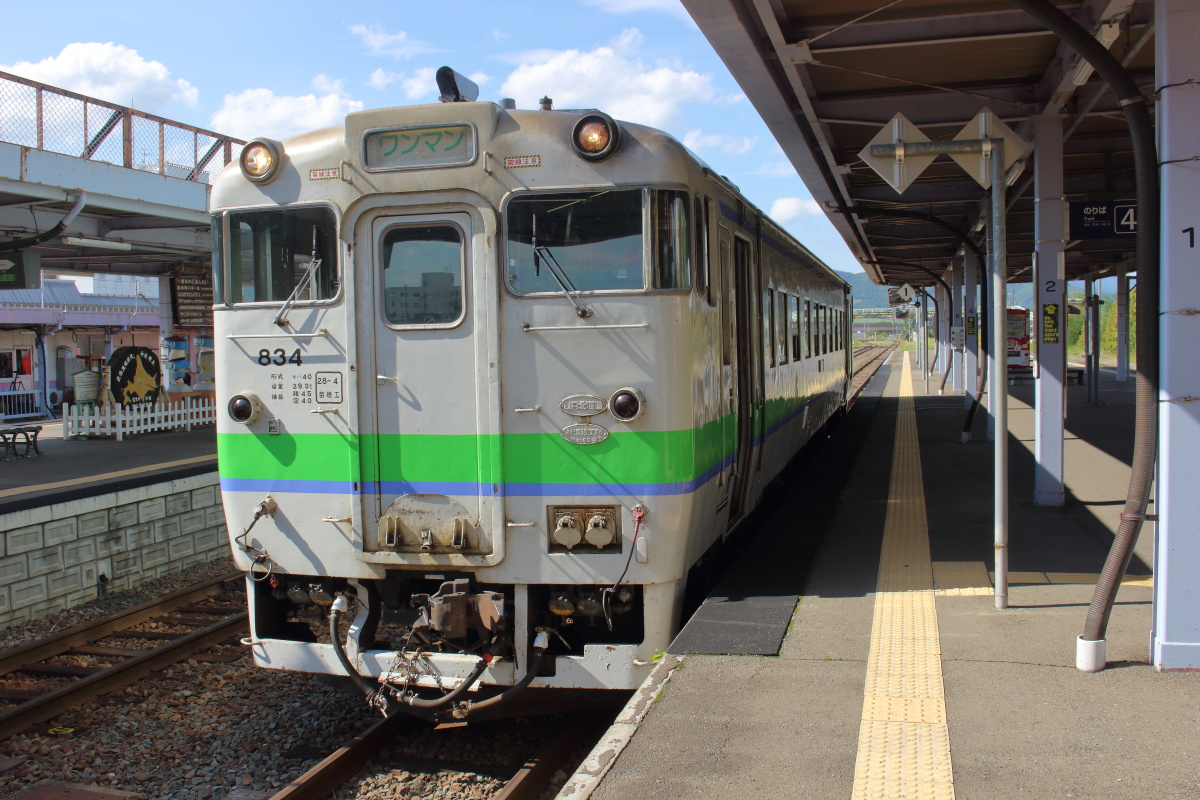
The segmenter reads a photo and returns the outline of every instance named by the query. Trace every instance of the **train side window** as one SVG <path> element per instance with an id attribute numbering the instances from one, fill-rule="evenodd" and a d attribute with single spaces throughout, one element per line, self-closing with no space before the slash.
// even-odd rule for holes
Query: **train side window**
<path id="1" fill-rule="evenodd" d="M 804 302 L 804 312 L 803 316 L 804 334 L 804 358 L 812 358 L 812 301 L 806 298 Z"/>
<path id="2" fill-rule="evenodd" d="M 789 329 L 787 312 L 788 304 L 788 295 L 783 291 L 778 291 L 776 305 L 777 310 L 776 317 L 778 324 L 777 336 L 778 354 L 778 364 L 783 365 L 789 361 L 788 350 Z"/>
<path id="3" fill-rule="evenodd" d="M 731 241 L 723 235 L 719 242 L 719 272 L 721 283 L 721 294 L 720 298 L 721 310 L 721 328 L 720 333 L 723 365 L 729 367 L 732 363 L 732 344 L 735 334 L 733 326 L 735 315 L 733 309 L 734 297 L 733 286 Z"/>
<path id="4" fill-rule="evenodd" d="M 764 343 L 767 353 L 767 360 L 770 367 L 776 367 L 775 343 L 774 339 L 776 324 L 775 299 L 775 292 L 774 288 L 767 288 L 765 295 L 765 306 L 767 312 L 764 316 Z"/>
<path id="5" fill-rule="evenodd" d="M 821 304 L 817 304 L 817 355 L 822 356 L 827 353 L 826 320 L 826 308 Z"/>
<path id="6" fill-rule="evenodd" d="M 697 195 L 694 202 L 694 221 L 696 237 L 695 257 L 696 267 L 696 275 L 695 279 L 697 292 L 703 297 L 709 305 L 713 305 L 715 293 L 711 284 L 710 235 L 708 207 L 708 198 Z"/>
<path id="7" fill-rule="evenodd" d="M 652 193 L 651 214 L 651 233 L 654 287 L 662 289 L 690 289 L 691 236 L 686 192 L 670 190 L 656 190 Z"/>
<path id="8" fill-rule="evenodd" d="M 225 258 L 224 254 L 223 215 L 216 214 L 211 216 L 211 232 L 213 275 L 213 282 L 214 304 L 224 304 L 226 301 L 224 288 L 225 284 L 224 271 Z"/>
<path id="9" fill-rule="evenodd" d="M 230 293 L 232 303 L 269 302 L 286 302 L 298 286 L 304 286 L 294 299 L 299 302 L 331 300 L 337 294 L 338 278 L 336 219 L 332 210 L 325 207 L 304 207 L 230 213 L 229 220 Z M 314 252 L 319 265 L 313 262 Z"/>
<path id="10" fill-rule="evenodd" d="M 389 324 L 398 326 L 455 324 L 463 314 L 463 276 L 464 250 L 462 233 L 456 226 L 445 224 L 397 226 L 387 231 L 382 242 L 383 298 L 384 317 Z"/>
<path id="11" fill-rule="evenodd" d="M 800 297 L 794 294 L 791 297 L 790 315 L 790 329 L 792 337 L 791 347 L 792 351 L 792 360 L 797 361 L 801 359 L 802 353 L 801 347 L 802 333 L 800 325 Z"/>

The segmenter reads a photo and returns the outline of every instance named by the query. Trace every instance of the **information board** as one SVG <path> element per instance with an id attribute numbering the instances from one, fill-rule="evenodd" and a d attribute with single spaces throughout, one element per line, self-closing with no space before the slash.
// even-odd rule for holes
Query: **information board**
<path id="1" fill-rule="evenodd" d="M 213 322 L 212 308 L 214 301 L 212 277 L 209 272 L 174 276 L 171 280 L 171 288 L 174 323 L 181 326 L 211 326 Z"/>
<path id="2" fill-rule="evenodd" d="M 1047 344 L 1059 344 L 1061 333 L 1061 305 L 1057 303 L 1047 303 L 1042 305 L 1041 334 L 1041 342 Z"/>

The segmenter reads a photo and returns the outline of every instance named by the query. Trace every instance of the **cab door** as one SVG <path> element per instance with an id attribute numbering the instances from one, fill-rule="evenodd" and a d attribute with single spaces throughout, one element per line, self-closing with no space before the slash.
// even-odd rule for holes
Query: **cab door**
<path id="1" fill-rule="evenodd" d="M 493 492 L 484 475 L 490 473 L 484 439 L 487 432 L 486 364 L 479 364 L 479 328 L 487 324 L 483 309 L 472 308 L 473 287 L 484 286 L 474 215 L 464 212 L 380 216 L 372 221 L 372 289 L 370 307 L 363 303 L 359 313 L 373 316 L 374 373 L 362 383 L 374 385 L 374 452 L 364 453 L 364 467 L 373 466 L 373 487 L 378 526 L 364 536 L 367 550 L 408 554 L 480 555 L 492 552 L 483 518 Z"/>

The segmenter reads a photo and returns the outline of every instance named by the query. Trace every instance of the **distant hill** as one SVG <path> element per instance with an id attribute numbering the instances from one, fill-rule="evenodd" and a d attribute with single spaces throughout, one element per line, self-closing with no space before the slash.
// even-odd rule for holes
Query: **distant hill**
<path id="1" fill-rule="evenodd" d="M 888 306 L 886 286 L 875 286 L 864 271 L 856 273 L 837 271 L 838 275 L 849 283 L 856 308 L 883 308 Z M 1009 289 L 1010 306 L 1032 308 L 1033 304 L 1032 293 L 1032 285 L 1028 283 L 1010 284 Z"/>
<path id="2" fill-rule="evenodd" d="M 838 275 L 849 283 L 856 308 L 884 308 L 888 306 L 886 287 L 874 285 L 864 271 L 856 273 L 837 271 Z"/>

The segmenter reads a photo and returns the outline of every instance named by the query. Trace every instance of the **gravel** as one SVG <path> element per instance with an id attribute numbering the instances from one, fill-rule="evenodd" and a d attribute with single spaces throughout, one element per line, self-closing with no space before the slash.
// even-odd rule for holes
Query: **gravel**
<path id="1" fill-rule="evenodd" d="M 225 644 L 213 650 L 238 657 L 230 662 L 188 661 L 166 668 L 149 679 L 88 702 L 79 708 L 0 743 L 0 765 L 13 758 L 19 762 L 0 771 L 0 799 L 45 780 L 131 792 L 147 800 L 217 800 L 268 797 L 379 718 L 360 697 L 322 684 L 310 675 L 255 667 L 245 646 Z M 395 800 L 417 798 L 436 800 L 486 800 L 558 727 L 557 717 L 535 717 L 433 730 L 406 731 L 384 748 L 373 762 L 333 796 L 339 800 Z M 10 647 L 151 599 L 231 570 L 230 560 L 222 559 L 70 610 L 0 632 L 0 647 Z M 145 642 L 104 640 L 109 646 L 145 646 Z M 72 657 L 60 663 L 90 664 L 100 660 Z"/>
<path id="2" fill-rule="evenodd" d="M 110 593 L 88 602 L 53 614 L 48 617 L 34 620 L 0 631 L 0 649 L 13 647 L 26 642 L 46 637 L 56 632 L 115 613 L 208 579 L 235 571 L 231 558 L 222 558 L 205 563 L 193 565 L 169 576 L 147 582 L 134 589 Z"/>

